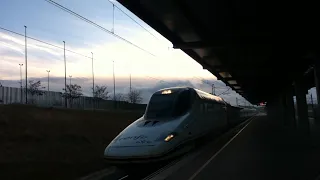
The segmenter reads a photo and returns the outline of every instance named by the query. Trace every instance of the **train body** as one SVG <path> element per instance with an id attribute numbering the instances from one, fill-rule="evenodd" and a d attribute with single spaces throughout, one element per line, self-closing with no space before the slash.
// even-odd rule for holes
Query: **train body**
<path id="1" fill-rule="evenodd" d="M 177 156 L 190 150 L 193 146 L 195 141 L 199 138 L 213 132 L 220 132 L 240 123 L 246 119 L 249 115 L 242 114 L 242 109 L 232 106 L 219 97 L 193 88 L 185 87 L 170 88 L 162 89 L 154 93 L 150 99 L 143 116 L 128 126 L 105 148 L 104 157 L 108 162 L 115 163 L 135 163 L 154 162 L 163 160 Z"/>

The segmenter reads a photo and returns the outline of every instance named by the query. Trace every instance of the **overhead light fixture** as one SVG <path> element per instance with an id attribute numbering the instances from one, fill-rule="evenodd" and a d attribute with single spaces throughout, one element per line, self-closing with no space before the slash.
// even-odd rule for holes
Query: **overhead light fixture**
<path id="1" fill-rule="evenodd" d="M 218 74 L 224 78 L 230 78 L 233 77 L 229 74 L 231 73 L 226 72 L 221 72 Z"/>
<path id="2" fill-rule="evenodd" d="M 231 85 L 233 85 L 237 84 L 237 81 L 235 80 L 228 80 L 230 81 L 226 81 Z"/>
<path id="3" fill-rule="evenodd" d="M 171 94 L 173 92 L 170 90 L 165 90 L 160 93 L 162 94 Z"/>
<path id="4" fill-rule="evenodd" d="M 239 86 L 233 86 L 234 89 L 241 89 L 241 87 Z"/>

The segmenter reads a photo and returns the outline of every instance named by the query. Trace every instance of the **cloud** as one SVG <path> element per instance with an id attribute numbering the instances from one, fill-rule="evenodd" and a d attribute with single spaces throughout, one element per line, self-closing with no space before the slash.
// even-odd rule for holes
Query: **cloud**
<path id="1" fill-rule="evenodd" d="M 5 33 L 0 32 L 0 35 L 1 41 L 9 41 L 19 45 L 24 45 L 25 43 L 24 41 L 19 39 L 13 35 L 9 35 Z"/>
<path id="2" fill-rule="evenodd" d="M 134 87 L 138 87 L 144 94 L 145 104 L 151 96 L 153 92 L 163 88 L 177 86 L 184 86 L 195 87 L 211 93 L 211 84 L 214 83 L 216 87 L 216 94 L 220 93 L 226 90 L 226 86 L 223 82 L 219 81 L 209 72 L 201 68 L 203 67 L 179 50 L 166 50 L 160 57 L 153 57 L 119 40 L 114 42 L 98 44 L 90 48 L 78 47 L 67 47 L 73 51 L 91 57 L 91 52 L 94 52 L 94 67 L 96 83 L 102 82 L 102 84 L 113 84 L 112 80 L 113 68 L 113 59 L 115 62 L 115 72 L 117 81 L 116 85 L 117 89 L 116 92 L 125 93 L 129 91 L 128 80 L 129 75 L 131 72 L 134 83 Z M 51 83 L 52 90 L 61 91 L 64 86 L 64 78 L 60 78 L 64 75 L 64 67 L 62 50 L 57 48 L 42 44 L 38 42 L 29 41 L 31 47 L 28 54 L 28 76 L 32 78 L 41 79 L 46 83 L 47 69 L 50 69 Z M 67 65 L 67 76 L 72 75 L 72 82 L 82 85 L 84 90 L 84 94 L 91 95 L 92 79 L 91 58 L 85 57 L 66 51 Z M 5 79 L 10 80 L 19 79 L 19 68 L 18 64 L 24 62 L 24 56 L 11 50 L 18 47 L 21 42 L 17 39 L 6 36 L 6 40 L 13 39 L 8 46 L 13 47 L 9 50 L 0 48 L 2 56 L 1 65 L 6 68 L 0 68 L 0 74 L 3 80 Z M 237 93 L 230 93 L 233 94 L 225 97 L 228 100 L 233 101 L 231 97 Z M 146 77 L 155 77 L 156 79 L 145 80 Z M 167 82 L 160 82 L 164 80 Z"/>
<path id="3" fill-rule="evenodd" d="M 224 83 L 220 81 L 216 81 L 214 76 L 207 71 L 204 71 L 200 65 L 179 50 L 172 50 L 163 54 L 161 57 L 152 57 L 138 50 L 127 44 L 120 41 L 110 43 L 98 44 L 91 49 L 80 47 L 70 47 L 72 50 L 90 57 L 90 51 L 94 52 L 94 67 L 96 79 L 96 83 L 102 82 L 102 84 L 112 84 L 112 69 L 113 65 L 112 60 L 115 60 L 115 69 L 117 82 L 116 85 L 117 89 L 116 92 L 125 93 L 129 91 L 128 80 L 128 76 L 131 72 L 135 87 L 138 87 L 144 93 L 144 102 L 146 103 L 153 93 L 158 90 L 166 87 L 183 86 L 196 87 L 211 92 L 210 84 L 214 82 L 217 88 L 216 92 L 220 93 L 219 87 L 226 87 Z M 29 54 L 28 71 L 28 77 L 42 80 L 45 85 L 46 81 L 46 69 L 50 69 L 50 79 L 52 90 L 61 91 L 64 86 L 64 78 L 60 77 L 64 75 L 63 55 L 61 49 L 41 44 L 33 41 L 29 41 L 31 49 Z M 67 63 L 67 76 L 72 75 L 72 82 L 83 85 L 84 94 L 91 95 L 91 59 L 66 51 Z M 0 68 L 0 72 L 2 79 L 19 79 L 19 71 L 18 64 L 24 62 L 24 55 L 2 48 L 0 52 L 2 53 L 1 65 L 6 68 Z M 13 37 L 6 36 L 6 40 L 11 39 L 11 44 L 7 44 L 12 48 L 18 48 L 20 41 Z M 146 81 L 145 76 L 157 78 L 154 80 L 150 79 Z M 193 80 L 172 80 L 172 78 L 179 79 L 184 79 L 193 78 Z M 11 80 L 9 84 L 18 86 L 16 80 L 13 84 Z M 210 77 L 209 82 L 203 79 Z M 195 81 L 195 76 L 199 77 Z M 161 80 L 166 80 L 166 82 L 161 82 Z"/>
<path id="4" fill-rule="evenodd" d="M 216 78 L 206 71 L 196 62 L 186 55 L 180 50 L 173 50 L 161 45 L 156 45 L 160 41 L 153 43 L 151 37 L 134 28 L 127 27 L 127 30 L 131 28 L 134 33 L 132 35 L 134 42 L 138 42 L 145 47 L 149 47 L 150 52 L 156 54 L 156 57 L 152 56 L 121 40 L 115 38 L 111 41 L 87 42 L 92 46 L 81 44 L 78 46 L 67 43 L 66 48 L 84 55 L 88 56 L 84 57 L 68 51 L 66 51 L 67 67 L 67 73 L 76 77 L 91 76 L 91 59 L 87 57 L 91 57 L 91 52 L 94 52 L 94 65 L 95 75 L 98 77 L 112 76 L 113 66 L 112 60 L 115 62 L 115 67 L 116 75 L 122 77 L 126 76 L 130 73 L 137 77 L 150 76 L 164 78 L 173 77 L 178 78 L 189 77 L 193 75 L 199 74 L 204 77 L 209 77 Z M 63 53 L 63 49 L 54 47 L 32 40 L 28 40 L 28 62 L 30 69 L 30 73 L 42 75 L 46 73 L 45 69 L 50 69 L 56 75 L 60 75 L 64 74 Z M 19 51 L 19 56 L 24 54 L 24 44 L 23 37 L 18 37 L 4 33 L 0 33 L 0 42 L 6 42 L 6 48 L 0 48 L 1 55 L 8 57 L 13 55 L 17 55 L 14 50 Z M 62 45 L 49 40 L 49 43 L 62 48 Z M 22 56 L 20 62 L 24 61 L 24 57 Z M 5 75 L 10 77 L 13 73 Z M 95 29 L 99 35 L 101 32 Z M 18 66 L 15 63 L 12 67 Z M 88 29 L 83 29 L 84 33 Z M 11 58 L 2 58 L 6 60 Z M 32 66 L 37 68 L 30 68 Z"/>
<path id="5" fill-rule="evenodd" d="M 15 35 L 10 35 L 0 32 L 0 41 L 3 43 L 7 43 L 5 44 L 12 46 L 10 47 L 14 47 L 19 50 L 22 46 L 24 49 L 25 43 L 20 35 L 19 38 L 14 36 Z M 29 43 L 27 43 L 27 47 L 32 51 L 36 50 L 37 51 L 43 51 L 50 54 L 57 56 L 61 55 L 50 47 L 46 47 L 46 45 L 42 44 L 39 42 L 29 39 L 28 38 Z M 23 52 L 22 52 L 23 54 L 25 53 Z M 20 48 L 17 48 L 18 47 Z"/>
<path id="6" fill-rule="evenodd" d="M 11 43 L 4 42 L 0 42 L 1 45 L 10 49 L 6 51 L 5 50 L 1 48 L 0 51 L 1 49 L 1 53 L 5 54 L 7 52 L 11 54 L 14 54 L 12 53 L 17 52 L 21 54 L 22 55 L 24 55 L 25 54 L 23 50 L 22 49 L 22 48 L 17 47 L 10 44 Z M 10 53 L 10 50 L 14 50 L 12 51 Z"/>
<path id="7" fill-rule="evenodd" d="M 36 22 L 42 25 L 37 26 L 30 21 L 26 21 L 28 26 L 28 34 L 32 37 L 39 38 L 44 41 L 59 47 L 63 47 L 62 39 L 66 40 L 66 49 L 82 54 L 81 56 L 66 50 L 67 70 L 67 77 L 72 74 L 72 81 L 82 85 L 86 93 L 90 94 L 92 71 L 92 67 L 91 52 L 93 52 L 94 62 L 94 73 L 97 83 L 106 84 L 112 84 L 113 66 L 115 71 L 117 92 L 127 92 L 128 88 L 128 78 L 131 73 L 134 87 L 138 87 L 147 93 L 151 93 L 158 88 L 187 84 L 191 86 L 194 81 L 189 79 L 200 76 L 209 79 L 215 79 L 215 77 L 207 71 L 203 70 L 202 66 L 181 51 L 170 48 L 172 44 L 137 18 L 132 17 L 158 37 L 155 38 L 129 18 L 117 11 L 115 22 L 115 32 L 121 36 L 145 49 L 156 56 L 153 56 L 129 44 L 74 17 L 67 15 L 63 12 L 56 12 L 55 7 L 51 7 L 47 9 L 48 13 L 36 17 L 44 22 Z M 46 70 L 50 69 L 50 82 L 52 82 L 52 88 L 60 91 L 64 83 L 64 62 L 63 49 L 54 47 L 29 39 L 28 40 L 28 77 L 32 78 L 41 79 L 45 84 L 47 74 Z M 18 63 L 24 63 L 24 37 L 6 33 L 0 31 L 0 80 L 17 81 L 20 77 Z M 81 13 L 104 27 L 112 27 L 110 16 L 108 17 L 103 17 L 105 10 L 104 8 L 99 7 L 99 12 Z M 80 9 L 88 9 L 82 5 L 77 4 L 75 11 L 80 11 Z M 158 82 L 161 80 L 170 81 L 169 85 Z M 67 6 L 73 3 L 65 0 Z M 94 4 L 88 3 L 92 9 Z M 56 16 L 50 17 L 54 11 Z M 56 23 L 48 23 L 51 19 Z M 207 87 L 201 83 L 199 87 Z M 23 68 L 22 70 L 23 78 L 25 73 Z M 57 23 L 57 19 L 62 22 Z M 63 30 L 59 27 L 64 26 Z M 125 9 L 121 9 L 129 13 Z M 174 82 L 171 80 L 179 80 Z"/>

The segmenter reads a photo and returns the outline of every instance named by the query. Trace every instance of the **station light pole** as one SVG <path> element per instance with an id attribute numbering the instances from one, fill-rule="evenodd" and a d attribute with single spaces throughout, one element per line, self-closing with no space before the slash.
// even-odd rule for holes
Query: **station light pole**
<path id="1" fill-rule="evenodd" d="M 131 75 L 132 71 L 131 66 L 132 68 L 131 63 L 131 58 L 130 61 L 130 95 L 132 91 L 132 79 Z"/>
<path id="2" fill-rule="evenodd" d="M 65 75 L 65 93 L 66 95 L 67 90 L 66 87 L 67 87 L 66 84 L 67 86 L 66 77 L 66 62 L 65 47 L 65 41 L 63 41 L 64 45 L 64 61 Z M 65 108 L 67 108 L 67 97 L 65 96 Z"/>
<path id="3" fill-rule="evenodd" d="M 116 95 L 115 82 L 115 77 L 114 64 L 114 59 L 113 61 L 113 77 L 114 91 L 114 105 L 116 108 Z"/>
<path id="4" fill-rule="evenodd" d="M 48 74 L 47 79 L 48 83 L 47 87 L 48 85 L 47 90 L 47 101 L 49 102 L 47 102 L 49 106 L 50 102 L 50 98 L 49 93 L 50 89 L 49 82 L 49 76 L 50 70 L 46 70 L 46 71 Z"/>
<path id="5" fill-rule="evenodd" d="M 131 71 L 130 74 L 130 95 L 132 91 L 132 86 L 131 75 Z"/>
<path id="6" fill-rule="evenodd" d="M 23 101 L 23 95 L 22 97 L 23 93 L 22 79 L 22 68 L 23 64 L 19 64 L 20 68 L 20 94 L 21 104 Z"/>
<path id="7" fill-rule="evenodd" d="M 49 76 L 50 70 L 46 70 L 46 71 L 48 74 L 47 78 L 48 84 L 47 90 L 49 94 L 49 86 L 50 88 L 49 83 Z"/>
<path id="8" fill-rule="evenodd" d="M 69 84 L 71 87 L 71 81 L 72 75 L 69 75 L 69 82 L 70 80 Z"/>
<path id="9" fill-rule="evenodd" d="M 27 78 L 28 80 L 27 73 L 27 26 L 23 26 L 25 27 L 25 83 L 26 87 L 25 92 L 25 103 L 28 104 L 28 92 L 27 87 L 28 89 L 27 85 L 28 87 Z"/>
<path id="10" fill-rule="evenodd" d="M 215 87 L 213 83 L 212 86 L 212 95 L 215 95 Z"/>
<path id="11" fill-rule="evenodd" d="M 92 96 L 93 94 L 92 99 L 92 109 L 94 109 L 94 100 L 95 96 L 94 98 L 95 91 L 94 84 L 94 67 L 93 56 L 93 52 L 91 52 L 92 56 Z"/>
<path id="12" fill-rule="evenodd" d="M 93 85 L 93 89 L 92 87 L 93 91 L 93 98 L 94 96 L 94 91 L 95 93 L 94 84 L 95 86 L 94 77 L 94 65 L 93 58 L 93 54 L 91 51 L 92 57 L 92 71 Z"/>

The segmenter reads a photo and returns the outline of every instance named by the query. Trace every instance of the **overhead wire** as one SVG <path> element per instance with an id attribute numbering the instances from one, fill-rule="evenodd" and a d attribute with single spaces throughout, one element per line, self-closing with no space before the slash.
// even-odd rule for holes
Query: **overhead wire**
<path id="1" fill-rule="evenodd" d="M 201 80 L 204 84 L 209 86 L 212 87 L 212 83 L 211 85 L 210 83 L 205 81 L 205 79 L 201 79 Z M 226 89 L 230 87 L 228 87 L 215 87 L 215 89 Z M 214 83 L 213 82 L 213 84 L 214 84 Z"/>
<path id="2" fill-rule="evenodd" d="M 51 43 L 46 42 L 42 40 L 28 36 L 25 36 L 29 39 L 45 44 L 56 48 L 61 49 L 63 50 L 64 48 L 53 44 Z M 81 54 L 77 52 L 65 48 L 66 51 L 73 53 L 86 58 L 91 59 L 93 58 L 83 54 Z M 9 32 L 13 34 L 20 35 L 18 36 L 22 36 L 24 37 L 25 35 L 8 29 L 1 27 L 0 28 L 1 29 L 5 31 Z M 161 83 L 166 83 L 170 85 L 171 84 L 167 81 L 160 79 L 149 76 L 145 76 L 145 77 L 159 81 Z M 204 80 L 199 78 L 197 79 L 200 80 L 203 82 L 205 82 L 201 80 Z M 196 78 L 195 76 L 194 78 Z"/>
<path id="3" fill-rule="evenodd" d="M 49 43 L 42 40 L 39 40 L 39 39 L 28 36 L 26 36 L 29 39 L 31 39 L 38 42 L 48 45 L 53 47 L 58 48 L 63 50 L 65 48 Z M 24 38 L 25 35 L 22 34 L 8 29 L 1 27 L 0 28 L 0 29 L 11 33 L 14 34 L 21 36 L 23 36 Z M 88 56 L 87 56 L 83 54 L 81 54 L 77 52 L 73 51 L 69 49 L 65 49 L 66 51 L 82 56 L 91 60 L 93 58 Z M 163 80 L 159 79 L 149 76 L 144 76 L 146 77 L 160 81 L 168 83 L 169 82 L 167 82 Z"/>
<path id="4" fill-rule="evenodd" d="M 72 15 L 73 15 L 82 20 L 90 24 L 95 26 L 100 29 L 122 40 L 128 43 L 145 52 L 153 56 L 155 56 L 155 55 L 137 45 L 118 35 L 114 33 L 114 28 L 113 26 L 113 31 L 111 31 L 90 20 L 71 10 L 52 0 L 44 0 L 51 4 L 67 12 Z M 110 1 L 109 1 L 113 6 L 113 11 L 115 6 L 118 10 L 119 10 L 136 23 L 142 28 L 155 38 L 159 40 L 157 37 L 148 30 L 135 20 L 122 10 L 116 5 Z M 114 23 L 114 13 L 113 15 L 113 25 Z"/>
<path id="5" fill-rule="evenodd" d="M 230 90 L 231 88 L 230 87 L 225 91 L 223 92 L 216 96 L 219 96 L 224 94 Z"/>
<path id="6" fill-rule="evenodd" d="M 146 28 L 143 26 L 137 21 L 130 16 L 115 4 L 109 0 L 108 0 L 113 6 L 114 7 L 115 7 L 128 17 L 138 25 L 146 31 L 152 36 L 158 40 L 160 41 L 161 40 L 157 37 Z"/>
<path id="7" fill-rule="evenodd" d="M 50 46 L 58 48 L 63 50 L 64 48 L 44 41 L 42 40 L 37 39 L 32 37 L 26 36 L 28 39 L 31 39 L 41 43 L 43 43 Z M 147 78 L 159 81 L 161 83 L 171 84 L 169 82 L 161 79 L 149 76 L 145 76 L 143 77 L 147 77 Z M 21 36 L 25 37 L 24 36 L 24 35 L 8 29 L 1 27 L 0 28 L 1 29 L 8 32 Z M 81 56 L 85 57 L 89 59 L 91 59 L 91 57 L 84 55 L 68 49 L 64 49 L 67 51 Z M 77 77 L 80 78 L 86 78 L 84 77 Z M 124 67 L 126 66 L 122 66 L 120 67 Z"/>
<path id="8" fill-rule="evenodd" d="M 98 28 L 103 31 L 108 33 L 117 38 L 122 40 L 127 43 L 143 51 L 148 54 L 152 55 L 152 56 L 156 57 L 157 56 L 152 53 L 139 46 L 128 40 L 105 28 L 98 24 L 71 10 L 52 0 L 44 0 L 47 2 L 53 5 L 70 14 L 92 25 Z"/>
<path id="9" fill-rule="evenodd" d="M 141 50 L 153 56 L 155 56 L 155 55 L 137 45 L 120 36 L 109 30 L 90 20 L 71 10 L 59 4 L 52 0 L 44 0 L 51 4 L 67 12 L 72 15 L 73 15 L 82 20 L 106 32 L 112 35 Z M 113 3 L 109 1 L 114 6 L 123 13 L 136 23 L 142 28 L 155 38 L 159 40 L 157 37 L 139 23 L 122 10 L 116 5 Z M 46 42 L 32 37 L 27 36 L 27 38 L 40 42 L 47 45 L 61 49 L 63 49 L 65 48 Z M 64 49 L 66 50 L 66 51 L 85 57 L 89 59 L 91 59 L 91 57 L 84 55 L 68 49 Z M 17 35 L 24 36 L 24 35 L 7 29 L 0 27 L 0 29 L 10 32 Z M 147 77 L 158 80 L 161 82 L 164 82 L 169 83 L 165 81 L 155 78 L 149 77 L 151 76 L 145 76 Z M 198 79 L 200 80 L 204 83 L 203 79 Z"/>

